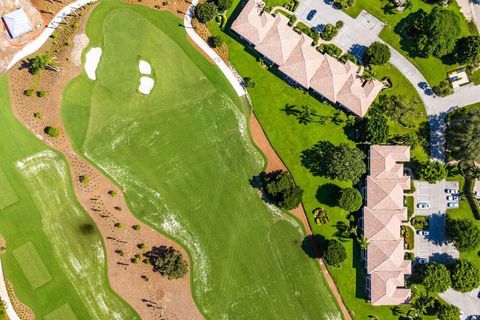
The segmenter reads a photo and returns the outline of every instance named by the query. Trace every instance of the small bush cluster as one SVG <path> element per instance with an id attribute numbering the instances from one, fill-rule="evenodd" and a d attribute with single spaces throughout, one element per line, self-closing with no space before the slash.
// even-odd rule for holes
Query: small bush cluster
<path id="1" fill-rule="evenodd" d="M 148 262 L 152 265 L 155 272 L 159 272 L 162 276 L 166 276 L 169 280 L 172 279 L 176 279 L 184 277 L 188 270 L 187 262 L 183 259 L 182 254 L 177 250 L 172 247 L 161 246 L 159 247 L 154 247 L 149 251 L 143 254 Z"/>
<path id="2" fill-rule="evenodd" d="M 288 172 L 282 171 L 281 170 L 263 174 L 263 178 L 262 185 L 268 199 L 269 200 L 279 207 L 289 210 L 296 208 L 300 204 L 303 194 L 303 190 L 295 184 L 294 180 Z"/>

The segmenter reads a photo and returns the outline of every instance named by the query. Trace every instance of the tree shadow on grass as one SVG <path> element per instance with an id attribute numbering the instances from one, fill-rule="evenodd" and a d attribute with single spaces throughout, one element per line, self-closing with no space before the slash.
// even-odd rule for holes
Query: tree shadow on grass
<path id="1" fill-rule="evenodd" d="M 427 14 L 424 10 L 420 9 L 415 12 L 411 13 L 400 21 L 394 28 L 394 32 L 399 35 L 400 35 L 401 39 L 400 43 L 401 49 L 408 53 L 409 57 L 413 58 L 418 57 L 423 57 L 419 53 L 415 46 L 417 37 L 421 31 L 414 27 L 414 23 L 422 20 Z"/>
<path id="2" fill-rule="evenodd" d="M 317 234 L 313 234 L 315 235 L 309 235 L 304 238 L 302 242 L 301 246 L 303 250 L 310 258 L 315 259 L 322 257 L 323 253 L 323 248 L 325 247 L 326 241 L 327 241 L 323 235 Z"/>
<path id="3" fill-rule="evenodd" d="M 332 207 L 336 206 L 338 203 L 338 195 L 340 194 L 341 188 L 338 186 L 332 183 L 325 183 L 327 184 L 320 185 L 316 193 L 316 199 L 322 204 Z"/>

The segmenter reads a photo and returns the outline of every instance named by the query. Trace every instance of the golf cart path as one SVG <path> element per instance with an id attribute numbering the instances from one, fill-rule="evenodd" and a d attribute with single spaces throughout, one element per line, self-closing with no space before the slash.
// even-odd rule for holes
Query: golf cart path
<path id="1" fill-rule="evenodd" d="M 9 320 L 20 320 L 20 317 L 19 317 L 14 309 L 9 296 L 8 293 L 6 286 L 5 281 L 3 274 L 2 264 L 0 259 L 0 300 L 4 302 L 6 312 Z"/>

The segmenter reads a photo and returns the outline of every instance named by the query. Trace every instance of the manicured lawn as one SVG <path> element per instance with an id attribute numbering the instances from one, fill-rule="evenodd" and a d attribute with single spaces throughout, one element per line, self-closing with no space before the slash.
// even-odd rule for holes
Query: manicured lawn
<path id="1" fill-rule="evenodd" d="M 0 211 L 0 232 L 7 240 L 7 252 L 1 256 L 6 279 L 12 282 L 17 296 L 34 311 L 37 319 L 41 319 L 63 305 L 67 305 L 78 319 L 113 319 L 115 313 L 126 319 L 137 319 L 136 313 L 112 291 L 108 283 L 103 245 L 99 233 L 85 235 L 81 233 L 80 226 L 93 223 L 87 213 L 81 209 L 74 195 L 68 169 L 62 157 L 50 150 L 15 119 L 9 106 L 7 79 L 4 75 L 0 80 L 0 135 L 11 138 L 2 140 L 0 147 L 0 167 L 4 174 L 0 182 L 2 189 L 8 185 L 18 200 Z"/>
<path id="2" fill-rule="evenodd" d="M 399 30 L 408 20 L 409 15 L 416 12 L 421 9 L 428 12 L 434 7 L 423 0 L 412 0 L 412 7 L 401 13 L 392 11 L 388 0 L 374 1 L 376 0 L 357 0 L 355 6 L 344 11 L 352 17 L 357 17 L 359 13 L 364 9 L 385 23 L 385 27 L 380 35 L 381 39 L 388 43 L 398 50 L 416 66 L 432 86 L 437 84 L 446 78 L 446 73 L 458 67 L 456 64 L 450 65 L 437 58 L 432 57 L 426 58 L 419 58 L 411 48 L 411 43 Z M 478 34 L 476 28 L 469 23 L 467 21 L 461 13 L 457 4 L 455 1 L 451 1 L 447 9 L 454 11 L 458 14 L 461 19 L 461 36 L 465 36 L 474 34 Z"/>
<path id="3" fill-rule="evenodd" d="M 339 317 L 339 311 L 317 263 L 306 256 L 300 247 L 305 234 L 300 222 L 290 215 L 266 205 L 248 180 L 261 171 L 264 165 L 263 158 L 251 142 L 248 132 L 247 118 L 250 110 L 235 94 L 216 66 L 208 62 L 187 39 L 181 20 L 170 14 L 112 0 L 103 0 L 92 13 L 86 30 L 91 47 L 102 46 L 103 53 L 97 73 L 97 81 L 86 80 L 85 74 L 72 81 L 64 94 L 63 119 L 77 149 L 104 171 L 125 190 L 128 203 L 134 214 L 157 230 L 173 237 L 186 247 L 192 257 L 192 280 L 193 294 L 198 306 L 207 318 L 284 319 L 317 318 L 332 319 Z M 147 60 L 153 68 L 156 83 L 151 95 L 143 96 L 137 90 L 139 80 L 138 59 Z"/>
<path id="4" fill-rule="evenodd" d="M 254 51 L 246 48 L 227 34 L 223 34 L 229 49 L 230 60 L 240 74 L 245 77 L 251 77 L 257 85 L 249 90 L 255 112 L 274 147 L 284 161 L 299 185 L 305 190 L 303 201 L 308 216 L 315 232 L 326 238 L 332 238 L 337 230 L 335 226 L 338 221 L 347 222 L 346 218 L 347 212 L 336 207 L 335 200 L 339 188 L 347 187 L 351 184 L 346 182 L 334 181 L 320 177 L 314 177 L 302 165 L 300 159 L 300 153 L 320 140 L 328 140 L 335 144 L 344 143 L 354 144 L 348 138 L 344 130 L 344 124 L 336 124 L 331 120 L 338 110 L 327 103 L 323 103 L 301 90 L 290 87 L 285 81 L 266 69 L 256 60 Z M 376 315 L 381 319 L 398 319 L 392 313 L 389 307 L 374 307 L 367 303 L 365 299 L 363 266 L 359 255 L 359 247 L 352 240 L 344 242 L 348 254 L 347 259 L 340 268 L 329 268 L 332 274 L 342 297 L 353 315 L 357 319 L 367 319 L 369 315 Z M 412 99 L 419 99 L 417 93 L 408 81 L 392 66 L 387 65 L 375 69 L 377 76 L 382 77 L 388 75 L 394 85 L 391 89 L 385 90 L 383 94 L 400 94 Z M 319 115 L 326 119 L 325 123 L 310 123 L 306 125 L 300 123 L 298 119 L 284 112 L 286 106 L 293 106 L 297 108 L 308 106 Z M 312 211 L 318 207 L 326 208 L 331 221 L 326 225 L 319 226 L 314 223 Z M 421 104 L 415 122 L 416 126 L 427 120 Z M 406 129 L 391 123 L 392 135 L 404 130 L 418 131 L 418 127 L 411 129 Z M 413 153 L 420 159 L 426 158 L 428 153 L 420 148 Z M 212 23 L 209 28 L 213 34 L 223 33 L 216 24 Z"/>
<path id="5" fill-rule="evenodd" d="M 462 196 L 460 202 L 459 208 L 455 209 L 448 209 L 446 214 L 450 217 L 454 218 L 469 219 L 472 223 L 476 225 L 480 228 L 480 220 L 475 219 L 467 200 L 464 196 Z M 477 250 L 470 252 L 461 252 L 460 254 L 461 258 L 465 258 L 471 261 L 480 267 L 480 250 L 478 247 Z M 459 190 L 461 191 L 463 190 L 464 178 L 461 176 L 456 176 L 454 177 L 449 177 L 448 180 L 453 181 L 459 181 L 460 185 Z"/>

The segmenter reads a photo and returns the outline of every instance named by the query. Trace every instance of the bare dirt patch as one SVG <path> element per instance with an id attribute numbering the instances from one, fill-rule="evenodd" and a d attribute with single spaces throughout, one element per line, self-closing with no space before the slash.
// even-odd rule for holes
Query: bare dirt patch
<path id="1" fill-rule="evenodd" d="M 74 48 L 71 43 L 75 35 L 82 34 L 88 16 L 94 6 L 82 10 L 82 17 L 78 16 L 78 23 L 72 19 L 59 29 L 55 38 L 48 41 L 42 50 L 56 55 L 60 72 L 43 71 L 40 76 L 31 76 L 20 62 L 9 73 L 9 87 L 12 106 L 15 116 L 40 139 L 50 146 L 64 154 L 70 168 L 75 193 L 80 203 L 93 219 L 102 234 L 106 248 L 109 278 L 112 288 L 136 310 L 142 319 L 201 319 L 202 317 L 192 298 L 190 284 L 190 273 L 180 280 L 168 280 L 153 272 L 151 267 L 143 263 L 134 264 L 130 261 L 135 255 L 144 253 L 137 246 L 142 243 L 148 248 L 160 245 L 171 246 L 182 252 L 184 258 L 188 259 L 188 253 L 173 241 L 155 231 L 135 218 L 129 210 L 120 189 L 110 181 L 98 170 L 75 152 L 69 138 L 65 133 L 61 117 L 61 101 L 63 91 L 67 83 L 81 72 L 81 66 L 70 62 Z M 46 96 L 42 98 L 23 95 L 26 89 L 41 90 L 46 92 Z M 57 138 L 50 137 L 43 130 L 48 126 L 58 128 L 60 132 Z M 133 226 L 140 226 L 140 230 L 134 230 Z"/>

